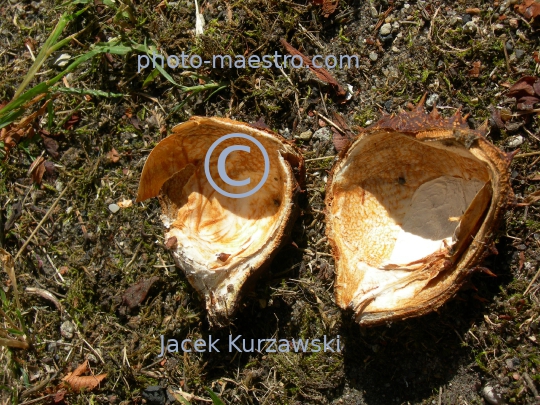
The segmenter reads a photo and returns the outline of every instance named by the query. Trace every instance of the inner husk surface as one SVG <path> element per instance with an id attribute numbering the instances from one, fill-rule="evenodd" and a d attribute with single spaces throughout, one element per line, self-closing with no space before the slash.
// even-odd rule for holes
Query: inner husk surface
<path id="1" fill-rule="evenodd" d="M 287 193 L 291 194 L 292 174 L 280 153 L 284 146 L 275 137 L 250 128 L 224 124 L 205 123 L 200 125 L 183 126 L 181 136 L 173 134 L 168 144 L 163 145 L 163 150 L 157 150 L 153 161 L 156 166 L 162 166 L 153 173 L 163 173 L 160 178 L 156 178 L 154 188 L 160 187 L 160 198 L 164 211 L 163 219 L 169 230 L 165 238 L 175 237 L 184 258 L 209 270 L 226 269 L 248 260 L 266 244 L 270 242 L 280 224 Z M 224 135 L 237 132 L 245 133 L 256 138 L 268 153 L 270 164 L 270 173 L 263 187 L 251 196 L 237 199 L 221 195 L 209 182 L 204 171 L 204 160 L 210 145 Z M 228 192 L 238 194 L 251 190 L 260 182 L 264 172 L 264 157 L 258 147 L 250 141 L 240 138 L 233 138 L 220 143 L 211 155 L 209 167 L 211 176 L 219 187 Z M 250 148 L 250 152 L 238 151 L 231 152 L 225 161 L 226 174 L 233 180 L 251 179 L 247 186 L 231 186 L 221 179 L 217 168 L 218 158 L 224 149 L 234 145 L 244 145 Z"/>
<path id="2" fill-rule="evenodd" d="M 338 303 L 343 307 L 348 306 L 352 300 L 391 284 L 396 284 L 422 266 L 413 264 L 452 245 L 454 233 L 463 215 L 476 195 L 489 180 L 488 168 L 464 147 L 456 144 L 444 144 L 438 141 L 422 142 L 404 134 L 383 131 L 374 134 L 366 135 L 355 143 L 334 174 L 331 225 L 335 248 L 339 256 L 336 289 Z M 369 312 L 390 311 L 401 305 L 409 305 L 419 291 L 426 287 L 426 282 L 410 282 L 378 296 L 364 310 Z"/>

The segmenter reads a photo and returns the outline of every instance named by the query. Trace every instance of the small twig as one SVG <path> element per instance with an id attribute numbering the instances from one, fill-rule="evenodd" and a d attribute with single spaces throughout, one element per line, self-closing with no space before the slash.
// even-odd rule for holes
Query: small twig
<path id="1" fill-rule="evenodd" d="M 2 346 L 21 349 L 25 349 L 25 350 L 29 348 L 29 344 L 25 341 L 22 341 L 14 339 L 0 338 L 0 346 Z"/>
<path id="2" fill-rule="evenodd" d="M 46 256 L 49 262 L 62 282 L 63 283 L 65 283 L 65 280 L 52 260 L 48 254 L 47 252 L 46 255 Z"/>
<path id="3" fill-rule="evenodd" d="M 97 357 L 101 360 L 102 364 L 105 364 L 105 362 L 101 355 L 83 338 L 82 339 L 82 335 L 79 334 L 79 336 L 82 340 L 90 349 Z"/>
<path id="4" fill-rule="evenodd" d="M 537 152 L 532 152 L 520 154 L 515 155 L 514 158 L 518 158 L 531 156 L 540 155 L 540 151 L 535 151 Z"/>
<path id="5" fill-rule="evenodd" d="M 59 300 L 50 292 L 44 289 L 31 287 L 28 287 L 24 290 L 28 293 L 37 295 L 52 302 L 57 308 L 60 312 L 64 312 L 61 304 Z"/>
<path id="6" fill-rule="evenodd" d="M 526 295 L 534 282 L 536 281 L 540 274 L 540 267 L 537 272 L 533 278 L 524 292 L 523 295 Z"/>
<path id="7" fill-rule="evenodd" d="M 328 118 L 316 111 L 315 112 L 316 114 L 328 124 L 332 126 L 345 136 L 345 131 L 340 127 Z"/>
<path id="8" fill-rule="evenodd" d="M 505 57 L 507 69 L 507 71 L 510 75 L 512 73 L 510 65 L 510 62 L 508 54 L 506 47 L 507 46 L 503 46 L 503 49 Z"/>
<path id="9" fill-rule="evenodd" d="M 142 245 L 142 241 L 141 241 L 136 248 L 134 253 L 131 259 L 127 264 L 124 270 L 127 270 L 132 264 L 135 260 L 138 253 Z"/>
<path id="10" fill-rule="evenodd" d="M 51 206 L 45 215 L 39 223 L 23 245 L 19 250 L 14 259 L 15 262 L 22 253 L 26 248 L 32 239 L 51 214 L 53 210 L 67 191 L 74 181 L 75 179 L 74 177 L 66 186 Z"/>
<path id="11" fill-rule="evenodd" d="M 435 12 L 431 20 L 430 28 L 429 31 L 428 36 L 428 40 L 432 41 L 431 36 L 432 38 L 432 34 L 434 23 L 435 23 L 435 19 L 441 7 L 439 6 Z"/>
<path id="12" fill-rule="evenodd" d="M 48 395 L 42 396 L 42 397 L 26 401 L 19 403 L 19 405 L 28 405 L 36 403 L 51 397 L 55 396 L 54 394 L 50 394 Z"/>
<path id="13" fill-rule="evenodd" d="M 333 155 L 331 156 L 327 156 L 315 158 L 310 159 L 306 159 L 305 162 L 317 161 L 322 160 L 333 158 L 334 158 L 338 155 Z"/>

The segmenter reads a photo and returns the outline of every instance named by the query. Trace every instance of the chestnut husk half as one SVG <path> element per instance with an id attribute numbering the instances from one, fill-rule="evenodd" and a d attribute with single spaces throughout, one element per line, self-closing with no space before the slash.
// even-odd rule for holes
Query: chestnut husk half
<path id="1" fill-rule="evenodd" d="M 241 296 L 267 267 L 279 249 L 288 241 L 291 228 L 298 213 L 297 199 L 303 185 L 305 170 L 302 156 L 295 146 L 271 131 L 228 119 L 219 118 L 193 117 L 188 121 L 174 127 L 171 135 L 161 141 L 151 152 L 142 171 L 137 200 L 141 201 L 158 196 L 162 211 L 162 219 L 166 227 L 165 244 L 172 252 L 176 265 L 183 270 L 189 282 L 204 299 L 210 324 L 218 328 L 229 324 L 238 308 Z M 222 136 L 237 133 L 245 134 L 258 140 L 269 155 L 269 174 L 263 186 L 253 195 L 242 198 L 232 198 L 219 193 L 210 183 L 205 173 L 204 162 L 209 148 Z M 233 138 L 221 142 L 210 155 L 209 168 L 212 179 L 221 189 L 234 194 L 245 193 L 263 178 L 264 157 L 260 149 L 245 139 Z M 219 157 L 226 147 L 244 145 L 251 148 L 250 153 L 234 152 L 227 155 L 225 168 L 230 179 L 250 179 L 250 185 L 229 185 L 221 179 L 217 167 Z"/>

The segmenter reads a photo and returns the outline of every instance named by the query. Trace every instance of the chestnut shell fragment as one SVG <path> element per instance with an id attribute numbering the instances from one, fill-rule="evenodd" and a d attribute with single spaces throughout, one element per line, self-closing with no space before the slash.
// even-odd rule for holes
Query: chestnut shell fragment
<path id="1" fill-rule="evenodd" d="M 328 179 L 326 201 L 327 234 L 336 263 L 335 298 L 340 308 L 353 310 L 355 319 L 360 325 L 367 326 L 422 315 L 438 308 L 453 296 L 482 261 L 493 239 L 493 235 L 513 194 L 509 182 L 508 168 L 511 158 L 485 139 L 485 129 L 471 130 L 459 111 L 451 118 L 441 118 L 435 107 L 431 114 L 423 113 L 423 100 L 414 111 L 384 117 L 371 127 L 362 130 L 348 149 L 342 152 Z"/>
<path id="2" fill-rule="evenodd" d="M 304 163 L 301 153 L 284 139 L 270 131 L 255 128 L 245 123 L 218 118 L 192 117 L 189 121 L 174 127 L 171 135 L 160 142 L 149 155 L 142 172 L 137 201 L 157 196 L 162 209 L 162 218 L 167 230 L 164 243 L 171 249 L 176 265 L 182 269 L 192 286 L 204 297 L 211 325 L 221 327 L 227 325 L 238 308 L 241 295 L 249 283 L 255 280 L 267 267 L 279 249 L 286 242 L 298 210 L 297 200 L 305 174 Z M 258 140 L 268 154 L 270 166 L 268 177 L 260 190 L 250 196 L 242 198 L 231 198 L 215 190 L 205 174 L 204 161 L 211 146 L 225 135 L 238 133 L 245 134 Z M 212 178 L 221 189 L 233 194 L 246 193 L 262 180 L 264 169 L 264 155 L 247 139 L 233 138 L 221 142 L 210 155 L 209 170 Z M 243 145 L 251 148 L 249 153 L 238 151 L 226 154 L 225 169 L 230 179 L 251 179 L 248 185 L 231 185 L 222 180 L 218 171 L 218 158 L 225 149 L 235 145 Z"/>

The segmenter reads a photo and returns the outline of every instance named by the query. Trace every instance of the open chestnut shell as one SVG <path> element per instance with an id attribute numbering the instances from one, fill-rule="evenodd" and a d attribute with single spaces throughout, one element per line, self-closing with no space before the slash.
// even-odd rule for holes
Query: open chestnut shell
<path id="1" fill-rule="evenodd" d="M 477 269 L 492 241 L 494 232 L 513 194 L 509 182 L 508 166 L 511 158 L 485 139 L 485 130 L 471 130 L 459 112 L 451 118 L 442 118 L 435 108 L 430 115 L 424 114 L 422 103 L 414 111 L 385 117 L 371 127 L 362 130 L 333 168 L 327 184 L 326 207 L 327 234 L 336 262 L 335 296 L 337 304 L 344 309 L 352 309 L 359 325 L 372 325 L 421 315 L 436 309 L 453 296 L 473 270 Z"/>
<path id="2" fill-rule="evenodd" d="M 253 281 L 266 268 L 280 247 L 286 242 L 298 210 L 296 202 L 305 174 L 304 163 L 301 153 L 284 139 L 270 131 L 258 129 L 245 123 L 219 118 L 192 117 L 190 120 L 173 128 L 172 134 L 160 142 L 151 152 L 144 166 L 139 186 L 137 202 L 158 196 L 162 210 L 162 218 L 167 230 L 165 237 L 167 247 L 171 249 L 176 265 L 184 271 L 188 280 L 205 300 L 210 324 L 219 327 L 227 325 L 238 308 L 239 300 L 249 281 Z M 256 185 L 260 188 L 248 196 L 241 196 L 249 193 Z"/>

